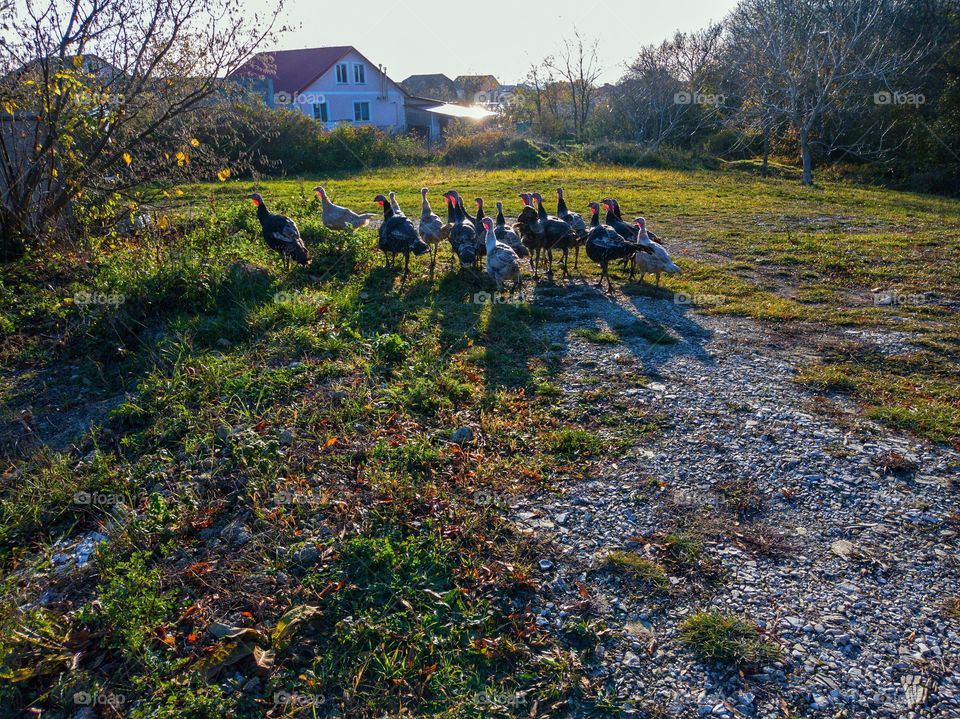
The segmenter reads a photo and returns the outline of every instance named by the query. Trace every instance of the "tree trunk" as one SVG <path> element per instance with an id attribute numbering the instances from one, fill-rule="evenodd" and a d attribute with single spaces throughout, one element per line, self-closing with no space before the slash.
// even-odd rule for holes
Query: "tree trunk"
<path id="1" fill-rule="evenodd" d="M 809 186 L 813 186 L 812 171 L 812 161 L 809 142 L 809 131 L 804 128 L 800 130 L 799 136 L 801 145 L 803 171 L 802 180 L 803 184 Z"/>
<path id="2" fill-rule="evenodd" d="M 768 177 L 770 173 L 769 170 L 769 136 L 770 132 L 768 127 L 765 127 L 763 135 L 763 149 L 762 168 L 761 173 L 762 177 Z"/>
<path id="3" fill-rule="evenodd" d="M 0 227 L 0 262 L 10 262 L 23 257 L 26 248 L 18 229 L 13 222 L 8 222 L 6 218 L 2 218 L 2 227 Z"/>

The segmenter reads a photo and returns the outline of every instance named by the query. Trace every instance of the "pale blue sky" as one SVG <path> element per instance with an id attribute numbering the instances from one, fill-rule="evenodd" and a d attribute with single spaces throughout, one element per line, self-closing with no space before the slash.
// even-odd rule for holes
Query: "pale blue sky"
<path id="1" fill-rule="evenodd" d="M 443 3 L 436 0 L 289 0 L 281 21 L 294 29 L 280 36 L 275 49 L 291 49 L 328 45 L 354 45 L 372 61 L 386 65 L 389 76 L 398 82 L 411 74 L 443 72 L 452 78 L 460 74 L 492 73 L 505 85 L 521 80 L 531 63 L 561 48 L 561 38 L 578 30 L 589 39 L 600 37 L 599 55 L 603 71 L 601 81 L 615 81 L 623 74 L 624 66 L 643 44 L 658 43 L 678 30 L 691 31 L 723 18 L 736 4 L 734 0 L 536 0 L 482 0 L 472 3 L 462 1 Z"/>

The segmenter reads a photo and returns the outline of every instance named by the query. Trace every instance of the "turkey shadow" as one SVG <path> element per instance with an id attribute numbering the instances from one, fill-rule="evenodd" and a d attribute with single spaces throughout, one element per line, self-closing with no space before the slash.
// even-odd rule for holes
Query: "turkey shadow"
<path id="1" fill-rule="evenodd" d="M 658 378 L 662 367 L 678 355 L 689 355 L 707 366 L 715 363 L 704 345 L 714 334 L 689 316 L 691 305 L 674 302 L 674 293 L 665 289 L 646 295 L 635 296 L 627 295 L 629 305 L 591 284 L 579 283 L 555 288 L 547 286 L 541 288 L 541 294 L 547 302 L 544 310 L 558 318 L 555 326 L 547 326 L 548 340 L 559 349 L 561 363 L 569 351 L 568 333 L 581 331 L 588 340 L 613 346 L 622 343 L 639 364 L 644 374 L 652 378 Z"/>
<path id="2" fill-rule="evenodd" d="M 566 337 L 552 336 L 548 328 L 557 317 L 543 304 L 551 298 L 565 295 L 565 286 L 549 281 L 534 282 L 529 276 L 525 282 L 522 301 L 515 295 L 502 301 L 492 300 L 486 331 L 481 339 L 484 350 L 483 363 L 486 375 L 485 393 L 491 397 L 501 390 L 515 390 L 521 388 L 537 392 L 537 385 L 557 376 L 562 369 L 561 358 L 567 351 Z"/>

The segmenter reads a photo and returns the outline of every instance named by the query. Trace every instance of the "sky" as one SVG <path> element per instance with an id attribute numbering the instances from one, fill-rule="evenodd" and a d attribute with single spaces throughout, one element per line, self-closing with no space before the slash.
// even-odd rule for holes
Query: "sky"
<path id="1" fill-rule="evenodd" d="M 412 74 L 443 73 L 452 78 L 462 74 L 494 74 L 502 84 L 512 84 L 522 80 L 531 64 L 562 48 L 563 39 L 578 31 L 588 40 L 599 38 L 600 82 L 616 82 L 641 46 L 659 42 L 672 36 L 676 30 L 693 31 L 723 18 L 736 4 L 735 0 L 541 0 L 482 0 L 478 3 L 411 0 L 287 0 L 280 22 L 291 29 L 278 36 L 276 44 L 262 49 L 293 49 L 332 45 L 353 45 L 374 63 L 386 65 L 388 76 L 399 82 Z"/>

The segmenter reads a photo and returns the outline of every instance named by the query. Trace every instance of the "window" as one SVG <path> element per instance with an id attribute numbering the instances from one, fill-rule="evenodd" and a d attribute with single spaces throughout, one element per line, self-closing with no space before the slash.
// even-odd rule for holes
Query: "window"
<path id="1" fill-rule="evenodd" d="M 362 63 L 354 63 L 353 67 L 354 73 L 354 84 L 366 84 L 365 73 L 365 65 Z"/>
<path id="2" fill-rule="evenodd" d="M 370 111 L 369 102 L 354 102 L 354 113 L 356 122 L 366 121 L 370 121 Z"/>
<path id="3" fill-rule="evenodd" d="M 313 113 L 314 119 L 323 122 L 328 122 L 328 106 L 326 102 L 321 103 L 313 103 Z"/>
<path id="4" fill-rule="evenodd" d="M 338 84 L 346 84 L 348 81 L 348 67 L 346 63 L 338 63 L 336 66 L 336 80 Z"/>

